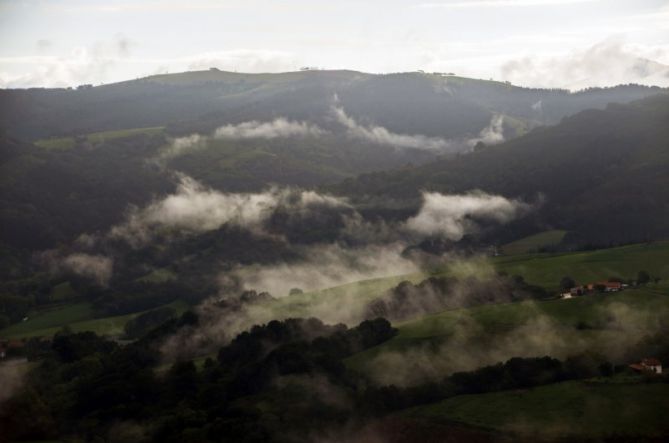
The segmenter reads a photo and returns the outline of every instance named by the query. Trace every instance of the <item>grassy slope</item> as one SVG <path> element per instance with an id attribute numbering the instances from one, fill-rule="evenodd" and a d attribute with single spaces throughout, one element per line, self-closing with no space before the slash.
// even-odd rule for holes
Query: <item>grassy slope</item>
<path id="1" fill-rule="evenodd" d="M 46 330 L 52 328 L 56 329 L 63 325 L 86 321 L 92 319 L 94 314 L 90 303 L 77 303 L 66 306 L 61 306 L 39 312 L 34 314 L 30 314 L 27 321 L 15 324 L 0 331 L 0 336 L 5 337 L 17 337 L 28 336 L 34 331 Z"/>
<path id="2" fill-rule="evenodd" d="M 494 265 L 499 269 L 507 272 L 524 276 L 526 281 L 550 289 L 557 290 L 561 277 L 570 276 L 580 283 L 585 283 L 613 277 L 630 278 L 635 279 L 639 270 L 645 270 L 665 280 L 669 278 L 669 241 L 646 244 L 639 244 L 595 251 L 561 254 L 545 254 L 525 255 L 509 257 L 499 257 L 493 260 Z"/>
<path id="3" fill-rule="evenodd" d="M 87 134 L 85 136 L 88 142 L 95 145 L 105 142 L 104 141 L 133 136 L 139 134 L 146 134 L 148 135 L 160 133 L 165 129 L 161 126 L 158 127 L 134 128 L 110 131 L 106 131 Z M 34 144 L 37 146 L 47 149 L 71 149 L 76 145 L 74 137 L 54 137 L 52 138 L 37 140 Z"/>
<path id="4" fill-rule="evenodd" d="M 642 269 L 669 281 L 669 242 L 658 242 L 651 244 L 635 245 L 596 251 L 562 254 L 534 254 L 498 257 L 490 261 L 496 268 L 512 274 L 522 275 L 531 283 L 554 289 L 564 275 L 570 275 L 579 282 L 593 281 L 616 275 L 628 278 L 636 276 L 637 271 Z M 429 274 L 417 274 L 374 279 L 347 284 L 332 288 L 281 298 L 272 308 L 278 317 L 317 315 L 321 311 L 339 307 L 349 309 L 352 302 L 362 305 L 377 297 L 403 280 L 420 281 Z M 14 325 L 0 332 L 3 335 L 19 336 L 49 334 L 66 324 L 76 324 L 77 331 L 89 327 L 102 331 L 119 331 L 119 325 L 131 317 L 122 316 L 109 319 L 92 319 L 92 312 L 82 318 L 82 304 L 76 304 L 33 317 L 27 322 Z M 492 316 L 497 315 L 496 309 L 511 309 L 521 316 L 524 310 L 514 305 L 512 309 L 499 306 L 481 306 L 479 316 L 492 309 Z M 468 272 L 451 267 L 440 270 L 438 274 Z M 560 303 L 549 302 L 541 305 L 549 309 L 557 310 Z M 579 298 L 563 306 L 575 306 L 588 301 Z M 427 327 L 437 315 L 424 318 L 423 327 Z M 166 278 L 166 274 L 160 271 L 148 278 Z M 411 331 L 415 328 L 408 323 L 402 326 L 403 331 Z M 621 296 L 625 300 L 631 292 Z M 443 313 L 447 317 L 452 314 Z"/>
<path id="5" fill-rule="evenodd" d="M 152 283 L 163 283 L 174 280 L 176 276 L 174 272 L 166 268 L 159 268 L 161 269 L 156 269 L 149 273 L 143 276 L 136 279 L 137 282 Z"/>
<path id="6" fill-rule="evenodd" d="M 0 337 L 7 338 L 24 338 L 44 336 L 51 336 L 64 326 L 69 326 L 74 332 L 87 331 L 93 331 L 99 334 L 108 335 L 117 335 L 121 334 L 126 323 L 131 319 L 137 316 L 143 312 L 124 315 L 95 319 L 93 309 L 89 303 L 79 303 L 73 305 L 61 307 L 41 312 L 32 317 L 27 321 L 13 325 L 0 331 Z M 180 314 L 187 309 L 186 303 L 177 301 L 167 305 L 175 308 Z"/>
<path id="7" fill-rule="evenodd" d="M 425 345 L 444 343 L 464 324 L 475 324 L 479 326 L 473 339 L 484 342 L 492 337 L 500 337 L 542 314 L 565 327 L 564 338 L 571 337 L 575 342 L 584 341 L 595 347 L 600 340 L 608 338 L 608 332 L 597 330 L 600 326 L 607 323 L 609 314 L 606 308 L 624 306 L 641 315 L 650 314 L 657 317 L 669 316 L 669 288 L 650 288 L 633 290 L 615 294 L 588 296 L 565 300 L 555 300 L 540 302 L 509 303 L 446 311 L 411 321 L 395 325 L 399 330 L 398 335 L 381 345 L 357 354 L 350 358 L 347 363 L 351 367 L 365 372 L 368 364 L 381 354 L 389 352 L 402 352 Z M 575 329 L 579 324 L 586 325 L 589 328 Z"/>
<path id="8" fill-rule="evenodd" d="M 77 292 L 72 288 L 71 283 L 66 281 L 58 284 L 53 287 L 50 292 L 50 300 L 58 302 L 62 302 L 77 296 Z"/>
<path id="9" fill-rule="evenodd" d="M 542 247 L 560 244 L 567 232 L 563 230 L 551 230 L 529 236 L 525 238 L 506 244 L 501 248 L 503 253 L 507 255 L 515 255 L 529 253 L 537 250 Z"/>
<path id="10" fill-rule="evenodd" d="M 441 421 L 454 421 L 485 428 L 519 433 L 525 436 L 552 437 L 589 437 L 594 438 L 613 435 L 622 436 L 660 436 L 669 434 L 669 423 L 665 415 L 669 407 L 669 384 L 624 384 L 571 381 L 527 390 L 520 390 L 454 397 L 441 402 L 408 410 L 403 415 Z"/>
<path id="11" fill-rule="evenodd" d="M 271 307 L 278 317 L 288 317 L 312 316 L 320 310 L 332 309 L 340 305 L 342 309 L 351 309 L 353 304 L 361 306 L 378 297 L 391 288 L 405 280 L 420 282 L 426 275 L 419 273 L 415 274 L 365 280 L 318 291 L 313 291 L 281 298 Z"/>
<path id="12" fill-rule="evenodd" d="M 542 286 L 551 290 L 557 290 L 561 278 L 568 275 L 583 283 L 604 279 L 615 276 L 626 278 L 635 278 L 638 271 L 643 269 L 665 280 L 669 280 L 669 241 L 649 244 L 634 245 L 595 251 L 561 254 L 529 254 L 497 257 L 489 261 L 495 268 L 511 275 L 522 275 L 528 282 Z M 339 304 L 345 305 L 353 300 L 364 303 L 374 299 L 403 280 L 418 282 L 427 277 L 428 273 L 415 274 L 367 280 L 322 290 L 281 298 L 275 307 L 278 316 L 302 316 L 318 311 L 319 307 L 324 308 Z M 433 273 L 439 275 L 458 275 L 490 269 L 486 264 L 486 258 L 477 260 L 459 261 Z"/>

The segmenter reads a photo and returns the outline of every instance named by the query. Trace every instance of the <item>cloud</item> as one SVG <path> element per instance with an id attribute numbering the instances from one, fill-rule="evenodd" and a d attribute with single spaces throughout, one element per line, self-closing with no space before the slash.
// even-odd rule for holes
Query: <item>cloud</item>
<path id="1" fill-rule="evenodd" d="M 504 133 L 503 129 L 504 117 L 501 113 L 493 116 L 488 126 L 481 130 L 478 137 L 471 138 L 467 142 L 467 146 L 473 147 L 480 142 L 484 143 L 487 145 L 492 145 L 504 142 Z"/>
<path id="2" fill-rule="evenodd" d="M 237 50 L 209 52 L 193 56 L 189 58 L 188 65 L 188 70 L 195 70 L 208 69 L 212 67 L 227 71 L 259 73 L 264 72 L 277 72 L 294 71 L 300 65 L 295 55 L 289 52 L 268 50 L 236 49 Z"/>
<path id="3" fill-rule="evenodd" d="M 189 152 L 191 152 L 203 148 L 206 144 L 208 137 L 197 134 L 192 134 L 190 135 L 173 139 L 171 144 L 165 149 L 161 151 L 160 158 L 167 159 L 177 157 Z"/>
<path id="4" fill-rule="evenodd" d="M 311 291 L 363 280 L 409 273 L 419 271 L 416 263 L 411 259 L 402 255 L 406 245 L 399 243 L 384 245 L 371 245 L 359 248 L 350 248 L 336 244 L 310 246 L 303 249 L 301 261 L 295 262 L 253 267 L 240 269 L 235 275 L 242 280 L 244 289 L 269 292 L 278 297 L 287 295 L 291 288 L 300 288 L 306 291 Z"/>
<path id="5" fill-rule="evenodd" d="M 451 140 L 438 137 L 430 137 L 420 134 L 410 135 L 393 133 L 383 126 L 373 125 L 365 126 L 360 124 L 353 118 L 346 113 L 343 107 L 336 105 L 331 108 L 337 122 L 346 127 L 348 136 L 375 143 L 389 145 L 401 148 L 409 148 L 426 150 L 440 153 L 461 151 L 465 148 L 475 146 L 479 141 L 489 144 L 496 144 L 504 141 L 503 130 L 503 115 L 494 115 L 489 125 L 481 130 L 479 136 L 468 139 Z M 336 95 L 335 102 L 339 102 Z"/>
<path id="6" fill-rule="evenodd" d="M 99 83 L 105 80 L 107 73 L 119 62 L 128 57 L 135 42 L 118 33 L 112 40 L 100 41 L 88 46 L 81 46 L 72 48 L 69 54 L 64 56 L 45 56 L 47 55 L 4 58 L 1 62 L 25 66 L 24 74 L 12 75 L 5 73 L 0 73 L 0 87 L 5 88 L 46 87 L 66 87 L 89 83 Z M 47 40 L 39 40 L 37 44 L 40 51 L 46 51 L 51 46 L 51 42 Z"/>
<path id="7" fill-rule="evenodd" d="M 54 274 L 72 273 L 83 277 L 93 281 L 102 286 L 107 286 L 112 276 L 114 261 L 112 258 L 102 255 L 77 252 L 68 254 L 55 251 L 45 251 L 39 258 L 49 269 Z"/>
<path id="8" fill-rule="evenodd" d="M 27 361 L 22 361 L 7 361 L 0 365 L 0 380 L 2 380 L 2 387 L 0 390 L 0 406 L 6 401 L 8 400 L 22 388 L 25 380 L 25 376 L 27 372 L 23 366 L 27 364 Z"/>
<path id="9" fill-rule="evenodd" d="M 435 192 L 422 193 L 423 202 L 418 214 L 404 221 L 367 220 L 344 198 L 297 188 L 272 187 L 262 192 L 250 193 L 227 193 L 210 188 L 183 174 L 179 174 L 177 188 L 175 192 L 154 201 L 143 208 L 131 207 L 124 222 L 111 228 L 108 234 L 110 238 L 121 239 L 138 248 L 150 242 L 157 234 L 172 236 L 195 234 L 215 230 L 227 225 L 240 227 L 257 234 L 279 236 L 290 242 L 302 243 L 300 231 L 306 226 L 321 229 L 322 233 L 317 242 L 324 243 L 340 241 L 354 245 L 388 244 L 398 242 L 408 244 L 420 238 L 436 236 L 456 241 L 466 234 L 476 232 L 482 222 L 506 223 L 528 212 L 533 207 L 526 203 L 480 192 L 456 195 L 446 195 Z"/>
<path id="10" fill-rule="evenodd" d="M 113 266 L 113 260 L 108 257 L 97 255 L 93 255 L 81 253 L 76 253 L 66 256 L 63 260 L 63 264 L 64 268 L 78 274 L 92 279 L 102 285 L 107 285 L 112 274 Z"/>
<path id="11" fill-rule="evenodd" d="M 48 51 L 52 46 L 52 42 L 50 40 L 46 39 L 40 39 L 36 41 L 36 47 L 38 51 L 40 53 Z"/>
<path id="12" fill-rule="evenodd" d="M 269 265 L 246 266 L 220 273 L 220 293 L 200 304 L 197 309 L 199 320 L 197 327 L 181 331 L 167 340 L 162 347 L 165 358 L 170 360 L 197 355 L 202 355 L 219 348 L 240 333 L 257 324 L 266 323 L 274 319 L 317 317 L 326 323 L 355 325 L 364 319 L 365 308 L 370 298 L 380 295 L 392 283 L 358 284 L 339 286 L 358 281 L 414 273 L 420 271 L 419 258 L 403 255 L 404 245 L 396 243 L 387 245 L 373 245 L 352 249 L 338 244 L 305 246 L 300 249 L 301 260 Z M 240 295 L 243 291 L 268 292 L 279 299 L 255 303 L 239 303 Z M 285 297 L 292 288 L 300 288 L 306 292 L 335 287 L 339 287 L 311 296 Z M 226 307 L 231 305 L 239 308 L 231 310 Z M 222 300 L 228 302 L 220 306 Z"/>
<path id="13" fill-rule="evenodd" d="M 281 117 L 269 122 L 250 121 L 232 125 L 219 126 L 210 136 L 196 134 L 175 138 L 169 146 L 160 153 L 160 159 L 166 159 L 177 157 L 186 153 L 205 148 L 209 139 L 267 139 L 301 137 L 318 137 L 328 133 L 316 125 L 303 121 L 294 121 Z"/>
<path id="14" fill-rule="evenodd" d="M 252 121 L 241 123 L 237 125 L 228 125 L 220 127 L 214 131 L 213 137 L 217 139 L 225 138 L 236 139 L 259 138 L 270 139 L 277 138 L 300 137 L 312 136 L 316 137 L 324 134 L 324 131 L 317 126 L 303 121 L 291 121 L 284 118 L 278 118 L 270 122 L 264 122 Z"/>
<path id="15" fill-rule="evenodd" d="M 619 39 L 609 39 L 582 50 L 578 50 L 562 56 L 550 57 L 541 57 L 534 55 L 509 61 L 501 66 L 501 75 L 503 79 L 519 85 L 535 87 L 559 87 L 576 90 L 594 86 L 614 86 L 620 84 L 634 83 L 669 87 L 669 66 L 647 58 L 657 54 L 625 44 Z"/>
<path id="16" fill-rule="evenodd" d="M 423 204 L 418 214 L 406 221 L 405 226 L 408 231 L 424 236 L 438 236 L 456 241 L 461 239 L 464 235 L 477 229 L 477 220 L 487 220 L 502 223 L 506 223 L 530 210 L 530 205 L 517 200 L 509 200 L 501 196 L 482 193 L 473 193 L 461 195 L 445 195 L 434 192 L 423 192 Z"/>
<path id="17" fill-rule="evenodd" d="M 477 315 L 478 310 L 454 310 L 440 319 L 442 336 L 441 341 L 436 337 L 403 349 L 388 347 L 388 351 L 383 350 L 364 363 L 363 369 L 377 384 L 394 384 L 400 386 L 416 385 L 428 381 L 438 381 L 454 372 L 468 371 L 507 360 L 513 357 L 536 357 L 549 356 L 563 360 L 569 357 L 585 353 L 596 353 L 615 363 L 626 363 L 642 357 L 652 348 L 648 339 L 666 331 L 665 310 L 641 309 L 635 308 L 626 303 L 611 301 L 568 321 L 558 316 L 546 315 L 541 306 L 542 302 L 526 302 L 514 304 L 518 317 L 515 325 L 490 323 L 489 317 Z"/>
<path id="18" fill-rule="evenodd" d="M 294 211 L 316 205 L 339 207 L 345 207 L 349 204 L 343 199 L 328 195 L 322 195 L 312 191 L 305 191 L 288 188 L 272 188 L 262 193 L 225 193 L 206 187 L 195 180 L 185 175 L 180 175 L 176 192 L 156 201 L 141 209 L 132 207 L 126 222 L 111 229 L 110 234 L 112 238 L 121 238 L 136 246 L 140 246 L 150 240 L 154 233 L 161 229 L 195 233 L 214 230 L 228 224 L 258 231 L 262 230 L 262 226 L 279 207 Z"/>
<path id="19" fill-rule="evenodd" d="M 411 135 L 394 133 L 382 126 L 375 125 L 365 126 L 359 124 L 344 111 L 343 107 L 339 106 L 333 106 L 332 111 L 336 121 L 347 128 L 347 134 L 352 137 L 371 142 L 381 144 L 385 144 L 401 148 L 407 148 L 420 149 L 439 152 L 451 150 L 456 147 L 454 143 L 446 139 L 435 137 L 430 137 L 423 135 Z"/>
<path id="20" fill-rule="evenodd" d="M 600 1 L 598 0 L 472 0 L 470 1 L 451 1 L 423 3 L 419 4 L 418 7 L 425 8 L 476 8 L 499 7 L 521 7 L 544 6 L 558 6 L 582 3 L 590 3 Z"/>

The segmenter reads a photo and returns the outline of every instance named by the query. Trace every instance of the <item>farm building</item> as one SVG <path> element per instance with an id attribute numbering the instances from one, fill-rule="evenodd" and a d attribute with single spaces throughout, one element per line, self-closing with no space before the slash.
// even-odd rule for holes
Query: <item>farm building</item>
<path id="1" fill-rule="evenodd" d="M 604 282 L 590 283 L 586 286 L 589 291 L 594 291 L 602 287 L 604 292 L 617 292 L 623 290 L 624 286 L 621 282 L 609 281 L 602 281 Z"/>
<path id="2" fill-rule="evenodd" d="M 645 358 L 639 363 L 631 364 L 628 366 L 638 372 L 646 372 L 658 374 L 662 374 L 662 364 L 658 359 L 654 358 Z"/>

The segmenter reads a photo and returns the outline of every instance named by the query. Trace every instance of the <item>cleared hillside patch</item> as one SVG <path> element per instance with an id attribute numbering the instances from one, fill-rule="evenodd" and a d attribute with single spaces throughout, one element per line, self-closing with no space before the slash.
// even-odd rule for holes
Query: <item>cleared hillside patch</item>
<path id="1" fill-rule="evenodd" d="M 164 129 L 163 125 L 155 127 L 133 128 L 98 132 L 81 135 L 81 141 L 96 145 L 112 140 L 134 136 L 140 134 L 152 135 L 162 133 Z M 34 142 L 36 146 L 46 149 L 61 150 L 70 149 L 76 146 L 77 142 L 77 137 L 50 137 L 52 138 L 41 139 Z"/>
<path id="2" fill-rule="evenodd" d="M 614 248 L 591 251 L 557 254 L 536 254 L 494 258 L 492 262 L 496 268 L 512 275 L 521 275 L 529 282 L 548 289 L 557 290 L 561 279 L 565 276 L 570 276 L 579 284 L 593 282 L 614 277 L 626 279 L 635 279 L 639 270 L 644 270 L 655 276 L 665 280 L 669 279 L 669 242 L 665 241 L 643 244 L 638 244 Z"/>
<path id="3" fill-rule="evenodd" d="M 541 248 L 553 246 L 560 244 L 567 232 L 563 230 L 551 230 L 529 236 L 504 245 L 501 248 L 502 252 L 507 255 L 513 255 L 530 253 L 534 252 L 538 252 Z"/>
<path id="4" fill-rule="evenodd" d="M 123 334 L 125 323 L 146 311 L 139 312 L 123 315 L 100 318 L 93 318 L 94 314 L 92 307 L 89 303 L 80 303 L 43 312 L 25 322 L 13 325 L 0 331 L 0 338 L 16 338 L 47 337 L 53 335 L 64 326 L 68 327 L 74 332 L 93 331 L 100 335 L 117 336 Z M 177 301 L 166 305 L 175 309 L 179 315 L 186 311 L 188 306 L 185 302 Z"/>

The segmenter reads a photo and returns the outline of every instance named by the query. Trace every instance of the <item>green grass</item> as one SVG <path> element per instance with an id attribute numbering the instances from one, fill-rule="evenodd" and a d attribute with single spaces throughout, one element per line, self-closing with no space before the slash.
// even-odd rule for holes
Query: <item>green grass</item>
<path id="1" fill-rule="evenodd" d="M 42 139 L 38 140 L 33 143 L 40 148 L 51 150 L 65 150 L 73 148 L 75 146 L 75 142 L 73 137 L 52 137 L 54 138 Z"/>
<path id="2" fill-rule="evenodd" d="M 365 280 L 317 291 L 312 291 L 301 294 L 287 296 L 279 299 L 270 306 L 277 318 L 318 316 L 319 313 L 326 313 L 338 309 L 350 312 L 357 309 L 361 309 L 368 303 L 378 297 L 404 280 L 419 282 L 426 276 L 421 273 Z"/>
<path id="3" fill-rule="evenodd" d="M 626 278 L 635 277 L 637 272 L 642 269 L 662 278 L 663 282 L 658 286 L 639 291 L 632 291 L 621 294 L 619 298 L 629 305 L 634 294 L 639 294 L 642 301 L 654 296 L 653 292 L 666 293 L 669 288 L 669 242 L 658 242 L 595 251 L 558 254 L 531 254 L 464 261 L 458 261 L 433 273 L 440 275 L 463 275 L 473 272 L 490 272 L 495 268 L 509 273 L 523 275 L 528 282 L 555 290 L 561 278 L 567 274 L 580 283 L 599 280 L 614 276 Z M 427 277 L 430 273 L 416 273 L 409 275 L 373 279 L 347 284 L 332 288 L 281 298 L 271 306 L 272 313 L 278 318 L 306 316 L 318 316 L 327 313 L 360 310 L 369 302 L 404 280 L 418 282 Z M 75 304 L 70 306 L 32 315 L 27 322 L 17 324 L 0 331 L 1 336 L 49 335 L 67 323 L 79 330 L 88 328 L 105 333 L 120 331 L 129 317 L 123 316 L 111 319 L 93 320 L 89 305 Z M 469 311 L 476 321 L 482 321 L 491 330 L 499 329 L 506 323 L 507 329 L 537 312 L 535 306 L 557 316 L 559 321 L 569 321 L 572 325 L 578 316 L 588 316 L 588 309 L 578 312 L 586 303 L 599 303 L 589 298 L 533 304 L 483 306 Z M 459 315 L 456 310 L 428 317 L 416 323 L 409 322 L 401 325 L 401 334 L 390 343 L 395 346 L 412 336 L 421 340 L 432 337 L 446 336 Z M 141 278 L 147 281 L 165 281 L 173 276 L 169 270 L 159 269 Z M 55 291 L 59 294 L 66 289 L 57 286 Z"/>
<path id="4" fill-rule="evenodd" d="M 58 302 L 62 302 L 70 299 L 77 296 L 76 292 L 71 285 L 69 281 L 66 281 L 54 286 L 51 290 L 49 297 L 51 301 Z"/>
<path id="5" fill-rule="evenodd" d="M 388 360 L 385 370 L 392 372 L 404 367 L 407 357 L 418 351 L 428 361 L 439 354 L 462 358 L 463 364 L 446 362 L 443 366 L 444 374 L 449 371 L 470 369 L 520 355 L 544 355 L 555 352 L 554 357 L 563 358 L 568 355 L 589 350 L 608 353 L 617 347 L 624 351 L 626 346 L 632 346 L 633 334 L 637 332 L 637 328 L 656 324 L 669 316 L 669 289 L 650 287 L 645 289 L 629 290 L 620 293 L 591 295 L 571 299 L 486 305 L 465 309 L 450 310 L 395 325 L 399 331 L 395 337 L 380 345 L 352 356 L 346 362 L 350 368 L 376 377 L 380 367 L 389 355 L 405 356 L 398 360 Z M 516 340 L 526 343 L 527 347 L 513 347 Z M 476 355 L 475 362 L 467 363 L 469 354 Z M 498 353 L 485 353 L 488 346 Z M 391 361 L 399 361 L 398 366 L 394 369 Z M 383 373 L 381 380 L 389 380 Z M 532 334 L 536 334 L 536 342 L 532 338 Z"/>
<path id="6" fill-rule="evenodd" d="M 115 336 L 122 334 L 126 323 L 133 318 L 145 311 L 124 315 L 101 318 L 93 318 L 94 313 L 92 307 L 88 302 L 72 305 L 41 312 L 27 321 L 13 325 L 0 331 L 0 337 L 7 338 L 25 338 L 47 336 L 51 336 L 63 327 L 68 326 L 73 332 L 92 331 L 102 335 Z M 185 302 L 177 301 L 166 306 L 173 307 L 180 314 L 187 310 L 188 306 Z"/>
<path id="7" fill-rule="evenodd" d="M 173 280 L 176 278 L 176 274 L 172 271 L 168 269 L 164 268 L 159 268 L 161 269 L 156 269 L 149 273 L 135 280 L 138 282 L 151 283 L 165 283 Z"/>
<path id="8" fill-rule="evenodd" d="M 502 252 L 507 255 L 515 255 L 529 253 L 538 251 L 542 247 L 558 245 L 563 239 L 567 232 L 563 230 L 550 230 L 526 237 L 522 239 L 506 244 L 501 247 Z"/>
<path id="9" fill-rule="evenodd" d="M 140 134 L 146 134 L 148 135 L 161 133 L 165 128 L 161 126 L 159 127 L 133 128 L 127 129 L 108 131 L 97 132 L 83 135 L 87 142 L 96 145 L 103 143 L 106 141 L 111 140 L 129 137 Z M 76 144 L 75 137 L 53 137 L 46 139 L 42 139 L 35 141 L 35 145 L 45 149 L 62 150 L 73 148 Z"/>
<path id="10" fill-rule="evenodd" d="M 33 332 L 37 331 L 48 330 L 52 328 L 56 330 L 64 325 L 82 322 L 93 318 L 94 313 L 90 303 L 78 303 L 65 306 L 61 306 L 38 312 L 29 314 L 27 321 L 18 323 L 10 326 L 4 329 L 0 330 L 0 337 L 15 338 L 33 336 Z"/>
<path id="11" fill-rule="evenodd" d="M 669 241 L 641 244 L 594 251 L 558 254 L 544 254 L 522 255 L 510 257 L 497 257 L 491 261 L 499 270 L 507 271 L 510 275 L 521 275 L 529 282 L 550 289 L 557 290 L 562 277 L 569 276 L 575 279 L 577 283 L 586 283 L 614 277 L 635 279 L 639 270 L 647 270 L 651 275 L 659 277 L 665 280 L 669 279 Z"/>
<path id="12" fill-rule="evenodd" d="M 591 383 L 580 381 L 571 381 L 527 390 L 520 390 L 453 397 L 438 403 L 411 409 L 402 414 L 410 417 L 425 418 L 436 421 L 457 422 L 479 427 L 520 434 L 525 437 L 562 438 L 577 437 L 596 438 L 612 436 L 639 437 L 653 437 L 666 436 L 669 431 L 669 422 L 666 418 L 666 413 L 669 409 L 669 384 L 621 383 Z"/>
<path id="13" fill-rule="evenodd" d="M 623 328 L 637 327 L 645 321 L 651 326 L 669 316 L 669 242 L 648 243 L 594 251 L 557 254 L 531 254 L 484 259 L 480 262 L 457 262 L 458 266 L 445 267 L 435 273 L 439 275 L 452 275 L 479 269 L 488 272 L 493 268 L 511 275 L 523 275 L 528 282 L 556 291 L 562 276 L 570 276 L 580 283 L 602 280 L 611 277 L 634 278 L 639 270 L 645 270 L 663 279 L 660 283 L 616 294 L 596 295 L 573 299 L 487 305 L 466 309 L 447 311 L 394 325 L 399 328 L 399 334 L 391 340 L 379 346 L 353 356 L 346 361 L 350 368 L 375 376 L 381 371 L 382 381 L 393 382 L 401 380 L 400 374 L 394 380 L 386 375 L 406 371 L 406 377 L 412 376 L 412 370 L 400 366 L 415 357 L 416 375 L 440 353 L 454 361 L 437 364 L 438 371 L 468 370 L 476 367 L 476 363 L 458 358 L 458 352 L 481 353 L 476 361 L 487 365 L 515 355 L 531 355 L 531 350 L 553 352 L 559 357 L 589 349 L 614 354 L 610 348 L 629 339 L 627 346 L 634 346 L 631 339 L 635 336 Z M 539 339 L 536 343 L 526 337 L 536 332 L 529 331 L 521 337 L 516 337 L 528 326 L 548 329 L 538 334 L 552 343 L 544 347 Z M 613 315 L 621 318 L 633 316 L 629 324 L 617 329 L 609 324 Z M 513 350 L 507 341 L 514 339 L 529 343 L 530 347 Z M 399 366 L 393 367 L 392 356 L 401 356 Z M 500 352 L 485 352 L 486 346 Z"/>

